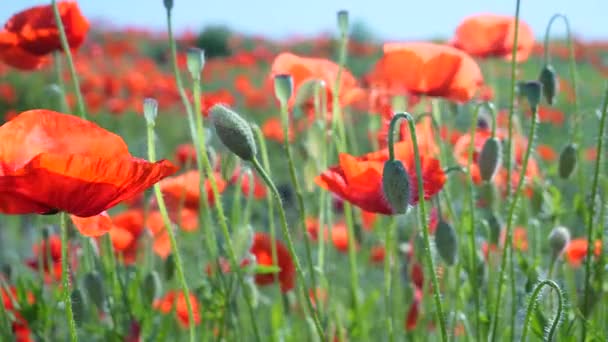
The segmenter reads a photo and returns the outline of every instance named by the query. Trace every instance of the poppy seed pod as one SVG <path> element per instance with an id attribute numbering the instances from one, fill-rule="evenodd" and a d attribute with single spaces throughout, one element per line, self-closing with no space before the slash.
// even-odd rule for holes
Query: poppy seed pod
<path id="1" fill-rule="evenodd" d="M 453 226 L 443 220 L 439 220 L 435 234 L 435 243 L 438 252 L 441 257 L 447 265 L 454 265 L 456 262 L 458 254 L 458 243 L 456 233 Z"/>
<path id="2" fill-rule="evenodd" d="M 570 143 L 564 147 L 560 154 L 559 163 L 558 167 L 559 175 L 562 179 L 566 179 L 570 177 L 576 166 L 577 162 L 577 145 Z"/>
<path id="3" fill-rule="evenodd" d="M 193 79 L 198 80 L 200 79 L 200 74 L 204 66 L 205 62 L 205 55 L 204 50 L 197 48 L 189 48 L 187 54 L 187 67 Z"/>
<path id="4" fill-rule="evenodd" d="M 562 226 L 558 226 L 551 231 L 549 235 L 549 243 L 555 257 L 559 256 L 564 250 L 570 242 L 570 233 L 567 228 Z"/>
<path id="5" fill-rule="evenodd" d="M 105 292 L 102 279 L 98 272 L 94 271 L 86 274 L 83 280 L 83 284 L 89 297 L 96 306 L 101 310 L 104 308 L 105 300 Z"/>
<path id="6" fill-rule="evenodd" d="M 341 10 L 337 12 L 337 16 L 338 26 L 340 30 L 340 32 L 342 36 L 346 36 L 348 34 L 349 20 L 349 12 L 346 10 Z"/>
<path id="7" fill-rule="evenodd" d="M 256 144 L 252 130 L 250 126 L 240 115 L 221 104 L 216 104 L 210 110 L 212 119 L 217 135 L 225 146 L 232 152 L 245 161 L 253 161 L 257 152 Z"/>
<path id="8" fill-rule="evenodd" d="M 539 76 L 539 81 L 542 85 L 543 90 L 543 94 L 546 100 L 549 105 L 553 105 L 556 96 L 559 90 L 559 85 L 556 72 L 552 65 L 548 64 L 543 67 Z"/>
<path id="9" fill-rule="evenodd" d="M 161 291 L 161 284 L 159 274 L 155 271 L 150 271 L 145 277 L 143 281 L 142 288 L 142 293 L 145 303 L 152 303 L 159 295 Z"/>
<path id="10" fill-rule="evenodd" d="M 294 86 L 293 83 L 293 79 L 291 75 L 287 74 L 279 74 L 274 76 L 274 92 L 275 96 L 279 102 L 283 105 L 287 104 L 292 95 Z"/>
<path id="11" fill-rule="evenodd" d="M 496 137 L 491 137 L 486 140 L 483 146 L 480 154 L 478 160 L 478 164 L 482 180 L 487 181 L 491 181 L 493 178 L 497 170 L 500 163 L 501 155 L 502 154 L 500 141 Z"/>
<path id="12" fill-rule="evenodd" d="M 384 163 L 382 178 L 382 186 L 385 197 L 394 213 L 402 214 L 406 213 L 409 208 L 410 190 L 410 182 L 409 177 L 402 162 L 399 160 L 389 160 Z"/>
<path id="13" fill-rule="evenodd" d="M 158 101 L 152 98 L 145 98 L 143 102 L 143 106 L 144 116 L 148 125 L 150 126 L 154 126 L 158 111 Z"/>
<path id="14" fill-rule="evenodd" d="M 172 0 L 163 0 L 164 8 L 165 6 L 166 10 L 172 10 L 174 1 Z"/>
<path id="15" fill-rule="evenodd" d="M 530 108 L 534 112 L 536 112 L 539 103 L 541 98 L 543 86 L 541 82 L 537 81 L 528 81 L 524 82 L 519 82 L 519 91 L 520 95 L 524 96 L 527 98 Z"/>

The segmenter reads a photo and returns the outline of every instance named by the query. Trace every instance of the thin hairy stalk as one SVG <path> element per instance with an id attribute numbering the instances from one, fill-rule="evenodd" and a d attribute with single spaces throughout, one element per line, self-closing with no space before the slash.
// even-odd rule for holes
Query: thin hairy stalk
<path id="1" fill-rule="evenodd" d="M 63 296 L 65 307 L 66 318 L 69 328 L 70 340 L 73 342 L 78 340 L 76 328 L 76 324 L 74 319 L 71 298 L 69 272 L 68 246 L 69 242 L 68 235 L 67 216 L 63 211 L 59 215 L 59 221 L 61 236 L 61 256 Z"/>
<path id="2" fill-rule="evenodd" d="M 526 342 L 529 328 L 532 318 L 532 314 L 534 311 L 542 289 L 547 286 L 551 287 L 557 295 L 558 299 L 558 309 L 549 329 L 544 338 L 545 341 L 553 341 L 559 325 L 561 321 L 564 310 L 564 298 L 560 287 L 553 281 L 547 279 L 538 283 L 534 289 L 526 312 L 526 316 L 521 338 L 521 342 Z"/>
<path id="3" fill-rule="evenodd" d="M 515 216 L 515 212 L 517 208 L 517 203 L 522 191 L 525 181 L 528 163 L 531 154 L 533 150 L 534 139 L 535 139 L 538 120 L 538 110 L 535 106 L 532 111 L 532 122 L 528 138 L 528 145 L 524 157 L 520 171 L 520 175 L 516 190 L 512 198 L 508 213 L 505 238 L 499 274 L 497 291 L 491 329 L 490 340 L 494 341 L 496 337 L 496 333 L 499 320 L 500 306 L 502 298 L 502 293 L 504 282 L 506 277 L 507 261 L 507 256 L 512 253 L 513 225 Z M 510 183 L 510 179 L 508 179 L 507 183 Z M 507 185 L 510 189 L 510 184 Z"/>
<path id="4" fill-rule="evenodd" d="M 305 285 L 302 283 L 305 280 L 301 264 L 295 250 L 295 247 L 288 226 L 287 221 L 280 194 L 274 183 L 257 159 L 253 159 L 253 165 L 256 170 L 265 183 L 270 189 L 273 194 L 275 203 L 276 203 L 280 216 L 281 226 L 283 234 L 287 242 L 287 247 L 291 255 L 299 278 L 302 282 L 299 282 L 298 286 L 304 297 L 309 311 L 311 313 L 318 336 L 323 342 L 325 339 L 323 329 L 317 313 L 312 303 L 311 297 L 306 295 L 306 290 Z"/>
<path id="5" fill-rule="evenodd" d="M 67 37 L 65 32 L 65 28 L 62 22 L 60 13 L 57 5 L 56 0 L 51 0 L 55 21 L 59 32 L 60 40 L 63 51 L 65 53 L 71 78 L 72 80 L 74 91 L 76 96 L 79 114 L 81 118 L 86 119 L 87 115 L 86 109 L 80 87 L 79 82 Z"/>
<path id="6" fill-rule="evenodd" d="M 593 177 L 591 193 L 591 198 L 589 206 L 589 215 L 586 229 L 588 242 L 585 266 L 585 273 L 584 302 L 583 311 L 584 315 L 587 316 L 590 314 L 589 309 L 591 294 L 591 267 L 595 243 L 595 230 L 594 219 L 596 215 L 596 200 L 599 190 L 599 179 L 601 172 L 603 148 L 605 137 L 605 126 L 608 107 L 608 82 L 607 84 L 602 107 L 599 131 L 597 142 L 597 152 Z M 582 341 L 585 341 L 587 330 L 586 325 L 583 323 L 582 332 Z"/>

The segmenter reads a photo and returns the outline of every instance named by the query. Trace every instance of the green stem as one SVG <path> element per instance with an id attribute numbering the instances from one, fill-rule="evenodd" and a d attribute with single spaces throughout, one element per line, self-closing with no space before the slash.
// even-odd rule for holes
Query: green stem
<path id="1" fill-rule="evenodd" d="M 293 259 L 298 277 L 303 281 L 305 280 L 301 264 L 295 250 L 294 244 L 288 226 L 280 195 L 280 194 L 274 183 L 256 158 L 252 162 L 254 167 L 268 187 L 269 187 L 272 192 L 279 211 L 282 230 L 287 242 L 287 247 Z M 305 285 L 300 282 L 299 285 L 300 290 L 304 295 L 308 308 L 313 317 L 314 324 L 319 337 L 323 341 L 325 341 L 324 333 L 316 310 L 315 310 L 310 297 L 306 293 Z"/>
<path id="2" fill-rule="evenodd" d="M 65 53 L 68 64 L 68 66 L 77 100 L 79 114 L 81 118 L 86 119 L 87 115 L 86 109 L 80 87 L 79 82 L 68 41 L 66 35 L 64 26 L 62 22 L 60 13 L 57 5 L 56 0 L 51 0 L 55 21 L 59 32 L 61 45 L 64 53 Z"/>
<path id="3" fill-rule="evenodd" d="M 549 329 L 546 333 L 544 340 L 549 341 L 553 340 L 557 331 L 557 327 L 559 326 L 564 309 L 564 301 L 562 292 L 559 286 L 554 281 L 546 279 L 540 282 L 534 289 L 526 312 L 526 316 L 521 338 L 521 342 L 525 342 L 526 341 L 529 328 L 532 318 L 532 313 L 534 312 L 538 298 L 542 290 L 545 286 L 551 287 L 556 293 L 558 297 L 558 308 L 555 316 Z"/>
<path id="4" fill-rule="evenodd" d="M 190 298 L 190 292 L 185 277 L 180 253 L 175 236 L 170 218 L 169 217 L 160 186 L 157 182 L 154 186 L 155 197 L 167 232 L 169 237 L 172 251 L 175 258 L 175 264 L 178 277 L 186 303 L 188 313 L 190 342 L 196 341 L 195 326 L 193 308 Z M 156 154 L 154 142 L 154 128 L 153 123 L 148 123 L 147 128 L 148 156 L 150 162 L 156 162 Z"/>
<path id="5" fill-rule="evenodd" d="M 525 182 L 527 168 L 529 159 L 532 152 L 536 131 L 538 119 L 538 112 L 537 107 L 534 107 L 532 115 L 532 123 L 528 138 L 528 144 L 521 167 L 519 181 L 511 202 L 508 213 L 504 246 L 502 255 L 495 303 L 490 340 L 494 341 L 496 337 L 496 333 L 499 320 L 500 307 L 500 303 L 502 299 L 502 293 L 504 282 L 506 277 L 507 261 L 507 255 L 512 253 L 512 232 L 514 218 L 518 200 Z M 507 181 L 509 189 L 511 187 L 510 180 L 509 178 Z"/>
<path id="6" fill-rule="evenodd" d="M 407 120 L 409 127 L 410 134 L 413 144 L 416 166 L 416 172 L 419 201 L 418 205 L 419 209 L 419 223 L 421 223 L 423 228 L 422 230 L 424 243 L 424 254 L 428 270 L 431 275 L 431 280 L 436 314 L 440 329 L 442 342 L 448 341 L 448 335 L 445 317 L 441 300 L 439 284 L 431 251 L 429 227 L 426 211 L 424 185 L 420 153 L 418 143 L 414 118 L 408 112 L 401 112 L 394 115 L 391 121 L 389 133 L 389 154 L 393 147 L 393 139 L 390 139 L 396 121 L 402 118 Z"/>
<path id="7" fill-rule="evenodd" d="M 517 63 L 516 59 L 517 55 L 517 49 L 519 28 L 520 16 L 520 0 L 516 0 L 515 24 L 512 50 L 511 71 L 510 94 L 509 107 L 508 124 L 507 157 L 506 163 L 507 173 L 507 199 L 511 196 L 512 189 L 510 183 L 513 164 L 512 166 L 513 132 L 513 120 L 515 101 L 516 73 L 516 67 Z"/>
<path id="8" fill-rule="evenodd" d="M 71 298 L 69 274 L 68 246 L 69 242 L 68 236 L 67 217 L 65 213 L 61 212 L 59 215 L 59 220 L 61 235 L 61 257 L 62 275 L 63 297 L 67 322 L 69 327 L 70 339 L 73 342 L 78 340 L 76 328 L 76 324 L 74 319 Z"/>
<path id="9" fill-rule="evenodd" d="M 597 152 L 591 192 L 591 202 L 589 206 L 589 215 L 586 228 L 588 241 L 586 262 L 585 263 L 585 277 L 584 304 L 584 314 L 586 317 L 589 313 L 589 306 L 591 286 L 591 267 L 594 250 L 595 235 L 594 222 L 594 218 L 596 215 L 596 198 L 598 193 L 599 183 L 599 179 L 601 171 L 603 148 L 603 143 L 605 138 L 604 134 L 606 118 L 608 110 L 608 83 L 607 83 L 601 115 L 600 124 L 597 142 Z M 585 341 L 587 329 L 586 328 L 586 324 L 583 324 L 582 333 L 582 341 Z"/>
<path id="10" fill-rule="evenodd" d="M 57 82 L 61 92 L 60 97 L 60 110 L 63 112 L 68 112 L 69 110 L 66 100 L 65 95 L 66 93 L 65 84 L 63 80 L 63 70 L 61 61 L 61 57 L 58 51 L 53 54 L 53 58 L 55 66 L 55 70 Z"/>
<path id="11" fill-rule="evenodd" d="M 393 231 L 395 227 L 395 224 L 392 224 L 385 228 L 385 249 L 384 272 L 384 277 L 385 287 L 384 291 L 386 312 L 386 327 L 389 341 L 394 341 L 393 320 L 392 310 L 391 289 L 392 280 L 391 277 L 392 273 L 391 267 L 393 252 Z M 397 220 L 393 220 L 394 222 Z"/>

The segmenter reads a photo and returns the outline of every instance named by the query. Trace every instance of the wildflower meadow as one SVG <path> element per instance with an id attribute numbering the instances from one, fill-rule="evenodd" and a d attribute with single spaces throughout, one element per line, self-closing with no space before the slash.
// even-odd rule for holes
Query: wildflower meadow
<path id="1" fill-rule="evenodd" d="M 471 13 L 441 41 L 380 41 L 354 30 L 347 9 L 338 12 L 333 34 L 297 39 L 278 40 L 236 33 L 217 26 L 198 32 L 175 33 L 172 11 L 180 0 L 149 1 L 167 14 L 163 33 L 98 25 L 84 15 L 76 1 L 52 1 L 11 14 L 0 34 L 0 341 L 586 341 L 608 341 L 607 217 L 606 124 L 608 113 L 608 41 L 585 41 L 575 38 L 567 14 L 553 14 L 547 6 L 547 32 L 534 32 L 519 16 L 527 1 L 513 0 L 513 14 Z"/>

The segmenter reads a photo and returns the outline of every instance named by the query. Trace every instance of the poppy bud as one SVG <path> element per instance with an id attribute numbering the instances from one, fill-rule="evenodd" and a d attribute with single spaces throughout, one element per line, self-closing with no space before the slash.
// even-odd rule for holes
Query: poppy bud
<path id="1" fill-rule="evenodd" d="M 75 323 L 79 326 L 84 322 L 86 313 L 86 305 L 85 298 L 79 288 L 75 288 L 70 294 L 71 298 L 72 310 Z"/>
<path id="2" fill-rule="evenodd" d="M 143 102 L 143 106 L 144 116 L 148 125 L 153 127 L 155 125 L 155 121 L 157 117 L 158 109 L 158 101 L 152 98 L 145 98 Z"/>
<path id="3" fill-rule="evenodd" d="M 383 189 L 385 197 L 392 209 L 394 213 L 401 214 L 406 213 L 409 208 L 410 192 L 410 188 L 409 177 L 401 161 L 399 160 L 389 160 L 384 163 L 382 179 Z"/>
<path id="4" fill-rule="evenodd" d="M 567 228 L 562 226 L 558 226 L 551 231 L 549 235 L 549 243 L 555 257 L 559 256 L 564 250 L 570 241 L 570 233 Z"/>
<path id="5" fill-rule="evenodd" d="M 168 11 L 172 10 L 173 6 L 173 0 L 163 0 L 164 6 Z"/>
<path id="6" fill-rule="evenodd" d="M 166 258 L 165 263 L 165 269 L 164 267 L 165 273 L 165 279 L 168 281 L 172 279 L 174 275 L 175 271 L 175 261 L 172 253 Z"/>
<path id="7" fill-rule="evenodd" d="M 337 12 L 337 16 L 338 26 L 340 30 L 340 32 L 342 36 L 346 36 L 348 34 L 349 20 L 349 12 L 346 10 L 341 10 Z"/>
<path id="8" fill-rule="evenodd" d="M 564 147 L 560 154 L 558 171 L 559 169 L 559 175 L 562 179 L 566 179 L 570 177 L 576 166 L 577 162 L 577 145 L 570 143 Z"/>
<path id="9" fill-rule="evenodd" d="M 161 284 L 159 275 L 156 271 L 152 271 L 147 274 L 143 280 L 142 289 L 142 294 L 144 299 L 144 303 L 152 303 L 158 296 L 160 292 L 161 288 Z"/>
<path id="10" fill-rule="evenodd" d="M 556 72 L 552 65 L 548 64 L 543 67 L 539 76 L 539 81 L 542 85 L 543 90 L 543 94 L 546 100 L 549 105 L 553 105 L 555 97 L 559 89 L 559 85 Z"/>
<path id="11" fill-rule="evenodd" d="M 448 223 L 440 219 L 435 234 L 435 244 L 437 248 L 438 253 L 447 265 L 454 265 L 457 259 L 458 253 L 458 243 L 456 233 L 453 227 Z"/>
<path id="12" fill-rule="evenodd" d="M 204 50 L 197 48 L 189 48 L 187 54 L 187 67 L 191 75 L 194 80 L 200 80 L 200 75 L 205 63 L 205 55 Z"/>
<path id="13" fill-rule="evenodd" d="M 85 288 L 89 297 L 96 306 L 100 309 L 104 309 L 105 299 L 105 293 L 103 284 L 103 280 L 97 271 L 92 271 L 94 272 L 87 273 L 83 280 L 84 289 Z"/>
<path id="14" fill-rule="evenodd" d="M 287 104 L 292 95 L 293 91 L 293 79 L 291 75 L 287 74 L 281 74 L 274 76 L 274 92 L 275 96 L 279 102 L 283 105 Z"/>
<path id="15" fill-rule="evenodd" d="M 540 102 L 542 90 L 542 84 L 537 81 L 528 81 L 524 82 L 519 82 L 519 90 L 520 94 L 526 97 L 528 101 L 530 108 L 533 112 L 536 112 L 539 101 Z"/>
<path id="16" fill-rule="evenodd" d="M 500 141 L 496 138 L 492 137 L 486 140 L 483 146 L 478 160 L 478 164 L 482 180 L 487 181 L 491 181 L 495 174 L 500 163 L 501 154 L 502 154 Z"/>
<path id="17" fill-rule="evenodd" d="M 224 145 L 232 152 L 244 160 L 249 161 L 253 161 L 257 152 L 257 148 L 252 130 L 248 123 L 238 114 L 221 104 L 216 104 L 211 109 L 211 117 L 218 136 Z"/>

